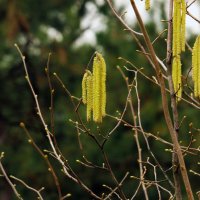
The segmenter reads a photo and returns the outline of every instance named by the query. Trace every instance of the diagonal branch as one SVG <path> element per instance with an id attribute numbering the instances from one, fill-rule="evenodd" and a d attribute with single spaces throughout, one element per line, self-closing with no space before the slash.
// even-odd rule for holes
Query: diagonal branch
<path id="1" fill-rule="evenodd" d="M 143 34 L 145 42 L 149 51 L 151 55 L 152 62 L 154 63 L 155 67 L 156 74 L 161 86 L 161 90 L 162 102 L 163 110 L 166 123 L 173 142 L 176 153 L 177 153 L 181 171 L 183 180 L 185 185 L 185 187 L 188 197 L 188 199 L 192 200 L 194 199 L 190 183 L 187 172 L 185 163 L 182 152 L 181 153 L 181 148 L 178 141 L 176 134 L 176 132 L 174 129 L 170 115 L 168 105 L 167 96 L 165 88 L 165 84 L 163 76 L 161 72 L 160 66 L 157 60 L 155 52 L 143 22 L 141 17 L 139 13 L 134 0 L 130 0 L 131 4 L 139 24 L 141 30 Z"/>

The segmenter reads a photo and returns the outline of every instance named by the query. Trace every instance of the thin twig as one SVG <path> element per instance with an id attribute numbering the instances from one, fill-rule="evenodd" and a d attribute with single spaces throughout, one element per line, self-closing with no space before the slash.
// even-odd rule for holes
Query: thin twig
<path id="1" fill-rule="evenodd" d="M 173 184 L 165 172 L 162 167 L 159 163 L 157 159 L 153 153 L 150 147 L 150 145 L 146 136 L 145 132 L 142 127 L 141 121 L 140 110 L 140 100 L 138 91 L 137 86 L 136 84 L 135 88 L 137 101 L 138 101 L 138 111 L 137 116 L 139 120 L 139 130 L 142 134 L 145 140 L 147 148 L 151 155 L 154 160 L 162 172 L 165 177 L 168 181 L 172 188 L 175 186 Z M 133 106 L 131 106 L 132 114 L 134 116 L 133 121 L 135 117 Z M 122 70 L 120 72 L 124 78 L 126 82 L 127 82 L 126 78 Z M 134 130 L 136 130 L 136 126 L 134 124 L 133 129 Z M 139 69 L 138 73 L 140 71 Z"/>
<path id="2" fill-rule="evenodd" d="M 196 2 L 196 0 L 193 0 L 189 3 L 188 3 L 186 8 L 188 9 L 192 4 Z"/>
<path id="3" fill-rule="evenodd" d="M 58 192 L 59 198 L 60 200 L 62 196 L 62 195 L 59 181 L 54 169 L 49 160 L 48 156 L 43 153 L 39 147 L 35 142 L 33 138 L 27 129 L 24 123 L 22 121 L 20 124 L 21 129 L 22 128 L 29 139 L 30 140 L 28 140 L 31 145 L 32 143 L 32 145 L 45 161 L 48 167 L 48 169 L 52 175 L 54 181 Z"/>
<path id="4" fill-rule="evenodd" d="M 167 30 L 168 29 L 164 29 L 164 30 L 160 32 L 156 38 L 152 41 L 152 45 L 164 34 Z"/>
<path id="5" fill-rule="evenodd" d="M 125 27 L 127 30 L 134 34 L 141 36 L 144 34 L 137 32 L 130 28 L 122 18 L 122 17 L 119 16 L 113 6 L 111 1 L 109 0 L 107 0 L 108 3 L 110 7 L 115 15 L 119 20 Z"/>
<path id="6" fill-rule="evenodd" d="M 115 194 L 115 192 L 118 188 L 119 187 L 115 187 L 111 192 L 112 193 L 109 193 L 106 197 L 106 198 L 103 199 L 106 200 L 111 197 L 114 192 Z M 120 182 L 119 185 L 121 186 L 129 174 L 129 173 L 128 171 Z"/>
<path id="7" fill-rule="evenodd" d="M 52 155 L 56 158 L 61 165 L 64 173 L 68 178 L 79 184 L 92 196 L 97 199 L 102 199 L 98 196 L 85 185 L 73 171 L 68 164 L 66 167 L 67 162 L 65 161 L 67 160 L 63 160 L 63 158 L 56 149 L 51 138 L 52 134 L 49 130 L 47 125 L 43 117 L 40 107 L 39 101 L 31 82 L 29 76 L 25 60 L 25 58 L 22 53 L 20 49 L 16 43 L 15 46 L 17 49 L 21 57 L 23 64 L 25 72 L 25 77 L 28 83 L 35 101 L 35 102 L 38 112 L 37 112 L 39 116 L 45 130 L 47 135 L 47 137 L 53 153 Z M 73 99 L 70 93 L 70 97 L 74 106 L 74 108 L 76 107 L 74 103 Z M 67 93 L 68 91 L 64 85 L 61 81 L 62 85 L 66 90 Z M 100 145 L 97 140 L 96 140 L 99 145 L 100 147 Z M 71 171 L 72 175 L 70 173 Z M 70 168 L 70 172 L 69 170 Z M 93 137 L 94 139 L 94 136 Z"/>
<path id="8" fill-rule="evenodd" d="M 191 17 L 193 19 L 200 24 L 200 19 L 199 19 L 194 16 L 188 11 L 187 10 L 187 15 Z"/>
<path id="9" fill-rule="evenodd" d="M 151 54 L 152 61 L 154 64 L 156 72 L 157 77 L 160 83 L 161 87 L 162 105 L 166 123 L 175 148 L 176 153 L 177 153 L 181 171 L 182 176 L 186 191 L 189 199 L 191 200 L 195 199 L 194 198 L 192 191 L 192 190 L 188 176 L 185 163 L 178 140 L 176 136 L 176 131 L 174 131 L 174 130 L 171 118 L 169 111 L 168 105 L 167 96 L 165 89 L 165 85 L 164 78 L 163 78 L 159 64 L 157 60 L 155 52 L 150 40 L 149 36 L 147 32 L 142 19 L 136 5 L 134 0 L 130 0 L 131 4 L 135 14 L 141 30 L 143 34 L 145 42 Z"/>
<path id="10" fill-rule="evenodd" d="M 144 175 L 143 169 L 143 165 L 141 161 L 142 161 L 142 151 L 139 140 L 138 136 L 138 132 L 135 128 L 134 133 L 134 135 L 137 147 L 138 155 L 138 160 L 140 172 L 140 176 L 142 187 L 145 197 L 146 200 L 149 200 L 148 195 L 146 187 L 144 183 L 144 179 L 143 175 Z M 129 99 L 127 99 L 127 101 L 129 104 L 131 110 L 132 118 L 134 125 L 135 126 L 137 126 L 136 117 L 135 111 L 134 111 L 132 99 L 131 94 L 130 95 Z M 118 68 L 124 79 L 126 83 L 127 88 L 129 91 L 130 85 L 128 81 L 128 79 L 124 74 L 120 68 Z M 138 71 L 135 71 L 135 75 L 134 80 L 131 85 L 133 85 L 134 82 L 134 86 L 136 89 L 137 85 L 137 75 Z M 139 103 L 139 99 L 137 97 L 137 99 Z"/>
<path id="11" fill-rule="evenodd" d="M 168 23 L 168 30 L 167 45 L 166 62 L 168 70 L 168 82 L 170 93 L 171 101 L 171 105 L 173 117 L 174 127 L 174 132 L 177 134 L 175 135 L 178 140 L 179 125 L 178 112 L 177 108 L 176 97 L 173 84 L 172 75 L 172 33 L 173 27 L 172 20 L 169 20 Z M 175 150 L 175 145 L 173 148 L 172 160 L 173 170 L 173 174 L 175 186 L 175 195 L 177 200 L 182 200 L 181 188 L 180 175 L 180 171 L 179 167 L 178 156 Z M 173 0 L 170 0 L 169 3 L 168 19 L 172 19 L 173 15 Z"/>
<path id="12" fill-rule="evenodd" d="M 30 186 L 20 179 L 19 179 L 16 177 L 11 175 L 10 178 L 11 178 L 19 182 L 24 185 L 24 186 L 30 190 L 32 190 L 34 192 L 38 195 L 38 199 L 41 200 L 43 200 L 43 198 L 40 192 L 45 188 L 41 188 L 40 190 L 36 190 L 36 189 Z"/>
<path id="13" fill-rule="evenodd" d="M 119 186 L 119 184 L 114 174 L 110 165 L 106 154 L 103 148 L 103 144 L 100 144 L 96 137 L 89 131 L 83 122 L 78 111 L 78 109 L 76 109 L 76 104 L 75 106 L 74 100 L 70 92 L 66 87 L 60 78 L 55 72 L 54 74 L 55 76 L 63 88 L 66 93 L 70 98 L 73 105 L 76 116 L 79 122 L 82 126 L 85 131 L 86 134 L 92 138 L 97 145 L 101 151 L 105 162 L 112 178 L 116 185 Z M 123 199 L 126 199 L 125 195 L 121 189 L 121 187 L 118 187 L 118 190 Z M 90 192 L 88 187 L 88 192 L 93 194 L 94 195 L 92 192 L 91 190 Z M 96 198 L 101 198 L 96 196 L 98 195 L 95 195 Z M 79 179 L 78 178 L 79 183 L 81 183 Z M 74 173 L 73 173 L 74 175 L 76 174 Z"/>
<path id="14" fill-rule="evenodd" d="M 23 199 L 17 190 L 15 186 L 10 179 L 7 174 L 1 161 L 2 157 L 1 155 L 0 160 L 0 168 L 2 172 L 3 175 L 8 183 L 11 187 L 14 193 L 18 199 L 23 200 Z"/>

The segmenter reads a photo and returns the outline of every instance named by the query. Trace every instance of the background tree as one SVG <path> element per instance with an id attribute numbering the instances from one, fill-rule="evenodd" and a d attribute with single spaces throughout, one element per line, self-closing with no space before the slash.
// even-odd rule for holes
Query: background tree
<path id="1" fill-rule="evenodd" d="M 104 184 L 114 187 L 115 185 L 109 174 L 103 170 L 97 172 L 96 168 L 88 168 L 81 164 L 77 164 L 76 160 L 82 160 L 83 155 L 95 165 L 102 166 L 103 159 L 96 144 L 84 134 L 80 135 L 83 151 L 79 151 L 80 145 L 77 139 L 77 131 L 74 125 L 69 119 L 75 121 L 75 114 L 68 97 L 64 94 L 62 88 L 51 72 L 56 72 L 74 96 L 81 97 L 81 81 L 85 68 L 93 54 L 97 50 L 103 53 L 108 67 L 107 87 L 108 93 L 107 111 L 108 115 L 104 123 L 98 126 L 90 121 L 88 125 L 100 141 L 103 141 L 105 135 L 116 125 L 116 121 L 111 116 L 119 116 L 123 111 L 128 93 L 126 83 L 116 66 L 120 66 L 124 74 L 132 81 L 136 75 L 127 69 L 133 70 L 131 63 L 139 69 L 143 68 L 141 72 L 154 80 L 155 73 L 143 54 L 137 51 L 139 48 L 132 36 L 114 17 L 110 9 L 106 3 L 99 3 L 99 1 L 56 1 L 52 0 L 47 2 L 34 0 L 24 1 L 9 0 L 0 2 L 0 21 L 1 46 L 0 50 L 2 57 L 0 64 L 1 95 L 0 100 L 1 105 L 0 122 L 0 150 L 6 154 L 3 162 L 8 173 L 20 178 L 35 188 L 46 187 L 42 192 L 45 199 L 57 199 L 58 196 L 54 180 L 47 170 L 47 165 L 35 149 L 31 147 L 24 132 L 19 126 L 19 122 L 24 122 L 38 146 L 42 149 L 48 150 L 49 146 L 43 129 L 37 118 L 35 104 L 27 86 L 21 60 L 14 47 L 14 43 L 18 43 L 24 52 L 32 83 L 39 97 L 39 101 L 45 118 L 49 124 L 51 119 L 49 110 L 50 102 L 50 97 L 48 81 L 45 72 L 49 52 L 52 52 L 50 63 L 50 76 L 54 93 L 54 102 L 55 136 L 60 149 L 67 159 L 70 165 L 92 191 L 98 194 L 109 191 L 101 185 Z M 128 170 L 135 177 L 139 177 L 137 145 L 130 128 L 121 123 L 106 143 L 104 148 L 117 179 L 121 180 Z M 138 73 L 137 78 L 138 90 L 141 103 L 141 117 L 143 130 L 170 142 L 170 138 L 164 120 L 161 103 L 160 89 L 155 84 L 151 84 L 142 74 Z M 199 135 L 198 124 L 199 102 L 198 99 L 195 107 L 182 101 L 178 106 L 180 120 L 184 120 L 180 127 L 179 139 L 182 145 L 198 148 L 199 140 L 194 141 Z M 149 137 L 149 144 L 157 159 L 164 170 L 168 170 L 167 175 L 173 180 L 171 168 L 172 147 Z M 72 193 L 72 199 L 90 199 L 89 195 L 78 185 L 64 177 L 59 165 L 51 156 L 50 161 L 56 171 L 63 194 Z M 96 43 L 85 43 L 80 39 L 85 33 L 93 28 L 89 25 L 88 27 L 83 26 L 83 21 L 90 11 L 95 8 L 97 17 L 101 16 L 103 29 L 95 33 Z M 191 63 L 191 51 L 186 51 L 182 60 L 184 66 L 182 79 L 184 84 L 184 91 L 190 91 L 191 82 L 188 76 Z M 166 49 L 167 32 L 163 32 L 153 45 L 157 55 L 163 61 L 166 56 L 166 52 L 159 49 Z M 123 190 L 127 197 L 132 196 L 141 180 L 127 178 L 123 185 Z M 199 153 L 198 149 L 191 154 L 185 153 L 187 168 L 198 172 L 198 159 Z M 6 181 L 1 177 L 0 188 L 0 199 L 10 199 L 14 198 Z M 151 41 L 158 37 L 160 32 L 155 21 L 149 21 L 146 25 Z M 144 161 L 150 156 L 143 135 L 138 134 Z M 21 185 L 17 184 L 20 194 L 26 199 L 34 199 L 35 195 Z M 191 172 L 190 179 L 194 194 L 199 190 L 197 183 L 198 176 Z M 167 19 L 165 11 L 165 4 L 156 2 L 155 10 L 160 9 L 160 18 Z M 154 172 L 147 162 L 143 164 L 149 168 L 145 175 L 145 179 L 154 180 Z M 158 198 L 156 187 L 149 187 L 148 191 L 149 199 Z M 172 188 L 160 171 L 158 175 L 162 181 L 161 185 L 169 190 Z M 124 118 L 126 122 L 133 123 L 131 113 L 127 108 Z M 85 108 L 81 105 L 79 109 L 82 118 L 86 123 Z M 134 109 L 137 110 L 137 97 L 134 91 L 132 95 Z M 144 194 L 141 187 L 135 199 L 144 199 Z M 191 34 L 187 40 L 191 47 L 195 40 L 195 36 Z M 162 199 L 167 199 L 170 194 L 162 192 Z M 161 30 L 167 29 L 167 23 L 163 22 Z M 139 31 L 138 24 L 132 24 L 134 30 Z M 154 8 L 148 13 L 153 19 L 154 13 Z M 182 187 L 183 199 L 186 198 L 184 187 Z M 123 13 L 124 9 L 120 8 L 118 13 Z M 144 41 L 140 41 L 144 46 Z"/>

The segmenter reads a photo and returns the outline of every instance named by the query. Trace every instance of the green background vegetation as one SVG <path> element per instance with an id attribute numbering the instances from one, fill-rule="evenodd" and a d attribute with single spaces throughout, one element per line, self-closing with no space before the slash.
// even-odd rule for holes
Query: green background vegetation
<path id="1" fill-rule="evenodd" d="M 50 96 L 48 84 L 44 69 L 46 65 L 49 52 L 51 52 L 50 70 L 57 73 L 74 96 L 81 97 L 81 80 L 85 69 L 93 53 L 97 50 L 103 54 L 107 64 L 107 113 L 116 116 L 123 110 L 127 95 L 127 90 L 125 82 L 116 67 L 117 65 L 131 67 L 117 57 L 122 57 L 132 62 L 135 66 L 144 68 L 143 72 L 151 77 L 155 74 L 151 67 L 142 54 L 135 52 L 139 48 L 131 36 L 114 17 L 106 4 L 98 4 L 94 1 L 85 0 L 79 1 L 51 0 L 47 1 L 31 0 L 22 1 L 12 0 L 0 0 L 0 82 L 0 151 L 5 152 L 4 165 L 8 173 L 20 178 L 35 188 L 46 187 L 42 193 L 45 199 L 52 200 L 57 199 L 56 187 L 44 161 L 27 141 L 26 135 L 19 127 L 19 122 L 23 121 L 41 149 L 49 149 L 45 134 L 37 115 L 33 98 L 24 77 L 24 72 L 21 60 L 13 44 L 18 43 L 25 55 L 31 80 L 38 96 L 46 120 L 50 122 L 49 108 L 50 104 Z M 53 85 L 55 92 L 54 105 L 56 137 L 60 148 L 74 170 L 86 184 L 98 194 L 108 190 L 103 188 L 101 184 L 114 185 L 108 173 L 100 170 L 86 168 L 76 163 L 77 159 L 82 159 L 82 153 L 79 149 L 76 129 L 69 119 L 75 120 L 74 112 L 69 98 L 64 92 L 56 79 L 51 75 Z M 138 176 L 137 150 L 132 130 L 121 125 L 110 138 L 105 148 L 116 176 L 120 180 L 128 170 L 131 175 Z M 138 74 L 139 93 L 141 100 L 141 114 L 143 127 L 145 131 L 157 134 L 170 142 L 170 138 L 163 117 L 159 88 Z M 86 30 L 81 25 L 82 19 L 90 12 L 86 9 L 89 4 L 95 6 L 97 14 L 102 16 L 102 26 L 107 27 L 96 33 L 96 44 L 84 43 L 78 46 L 77 43 Z M 180 132 L 180 138 L 187 147 L 190 138 L 189 125 L 193 121 L 194 128 L 198 126 L 199 119 L 198 110 L 182 102 L 179 106 L 181 120 L 184 115 L 187 117 L 181 127 Z M 92 199 L 77 185 L 62 175 L 60 167 L 54 159 L 50 159 L 59 177 L 63 194 L 72 193 L 71 199 Z M 82 133 L 81 138 L 84 148 L 83 152 L 89 160 L 98 165 L 102 165 L 102 156 L 93 141 Z M 150 146 L 165 170 L 171 167 L 171 153 L 164 151 L 169 147 L 149 138 Z M 115 126 L 116 121 L 106 116 L 103 124 L 98 128 L 92 121 L 86 125 L 96 132 L 100 131 L 104 136 Z M 154 45 L 157 55 L 163 60 L 166 55 L 166 32 Z M 0 199 L 15 199 L 6 181 L 1 176 L 0 181 Z M 139 182 L 128 178 L 122 186 L 128 197 L 132 196 Z M 147 28 L 151 41 L 155 39 L 159 32 L 154 21 L 148 21 Z M 191 54 L 188 50 L 183 56 L 183 79 L 191 65 Z M 185 156 L 188 168 L 198 171 L 197 156 Z M 24 199 L 35 199 L 35 195 L 19 184 L 16 185 Z M 149 156 L 143 137 L 139 136 L 144 159 Z M 61 40 L 49 37 L 48 33 L 51 28 L 61 34 Z M 197 182 L 198 177 L 190 174 L 191 182 L 195 193 L 199 188 Z M 154 8 L 161 10 L 161 18 L 166 19 L 162 3 Z M 86 123 L 85 108 L 82 104 L 80 110 L 82 118 Z M 149 189 L 150 199 L 154 199 L 157 194 L 155 189 Z M 150 179 L 154 178 L 150 167 L 145 178 Z M 124 71 L 131 81 L 134 77 L 134 73 Z M 195 37 L 191 34 L 188 42 L 192 45 Z M 131 122 L 131 116 L 127 109 L 126 120 Z M 143 199 L 142 189 L 138 195 L 137 199 Z M 134 94 L 133 101 L 137 110 L 137 102 Z M 199 137 L 198 131 L 193 131 L 194 137 Z M 162 23 L 162 29 L 166 28 L 167 24 Z M 135 30 L 138 30 L 137 24 L 133 25 Z M 170 187 L 164 182 L 163 186 Z M 200 145 L 197 141 L 194 146 Z M 171 171 L 168 175 L 172 178 Z M 149 16 L 153 16 L 152 10 Z M 161 179 L 163 178 L 159 172 Z"/>

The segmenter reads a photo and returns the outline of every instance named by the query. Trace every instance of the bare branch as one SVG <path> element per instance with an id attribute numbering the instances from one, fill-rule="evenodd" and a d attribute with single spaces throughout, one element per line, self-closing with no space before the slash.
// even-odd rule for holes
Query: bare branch
<path id="1" fill-rule="evenodd" d="M 0 158 L 0 168 L 3 175 L 8 183 L 11 187 L 14 193 L 18 199 L 23 200 L 23 199 L 17 190 L 14 184 L 12 183 L 7 174 L 1 161 L 1 160 L 4 155 L 4 153 L 1 153 Z"/>

